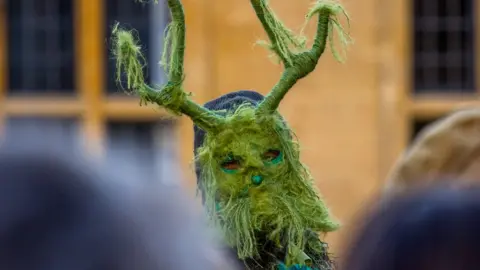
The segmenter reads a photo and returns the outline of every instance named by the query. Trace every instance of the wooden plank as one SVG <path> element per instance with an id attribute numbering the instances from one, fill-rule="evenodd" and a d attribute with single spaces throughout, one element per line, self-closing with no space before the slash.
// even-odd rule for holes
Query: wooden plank
<path id="1" fill-rule="evenodd" d="M 443 96 L 439 95 L 437 96 L 431 96 L 420 98 L 416 98 L 411 101 L 410 111 L 410 115 L 416 119 L 432 119 L 440 117 L 457 110 L 465 108 L 474 107 L 480 107 L 480 101 L 472 98 L 459 95 L 458 96 L 452 95 Z"/>
<path id="2" fill-rule="evenodd" d="M 76 0 L 76 33 L 75 38 L 78 45 L 76 53 L 78 78 L 77 87 L 82 99 L 84 108 L 83 121 L 83 131 L 87 146 L 94 154 L 101 155 L 103 151 L 103 142 L 105 131 L 102 109 L 104 81 L 105 74 L 104 69 L 104 56 L 105 36 L 103 32 L 104 26 L 104 0 Z"/>
<path id="3" fill-rule="evenodd" d="M 57 117 L 78 117 L 84 109 L 81 102 L 74 98 L 59 98 L 53 97 L 31 98 L 30 97 L 20 98 L 13 97 L 8 99 L 3 105 L 4 112 L 9 116 L 34 116 Z"/>
<path id="4" fill-rule="evenodd" d="M 413 16 L 411 9 L 412 1 L 400 0 L 394 0 L 390 1 L 378 1 L 376 16 L 377 20 L 379 49 L 378 73 L 379 95 L 379 135 L 378 139 L 379 161 L 379 173 L 380 185 L 383 185 L 385 179 L 392 166 L 408 144 L 410 121 L 409 114 L 411 77 L 411 70 L 412 48 L 411 49 L 412 40 L 411 36 Z"/>
<path id="5" fill-rule="evenodd" d="M 171 117 L 164 109 L 158 108 L 154 106 L 140 106 L 138 98 L 113 97 L 109 97 L 103 105 L 104 107 L 105 116 L 109 119 L 126 120 L 133 119 L 144 119 L 153 120 L 161 118 L 167 118 Z"/>

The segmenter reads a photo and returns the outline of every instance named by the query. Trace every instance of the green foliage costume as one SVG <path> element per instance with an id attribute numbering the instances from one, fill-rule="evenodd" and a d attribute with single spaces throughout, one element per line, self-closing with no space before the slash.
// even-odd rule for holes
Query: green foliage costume
<path id="1" fill-rule="evenodd" d="M 318 233 L 325 233 L 337 229 L 338 225 L 330 218 L 328 210 L 313 186 L 310 174 L 299 158 L 299 149 L 292 132 L 277 111 L 278 105 L 295 83 L 313 71 L 329 40 L 333 44 L 332 30 L 338 30 L 341 41 L 345 43 L 349 41 L 335 15 L 346 13 L 338 3 L 318 0 L 307 16 L 307 20 L 318 16 L 316 35 L 311 48 L 307 49 L 304 37 L 297 37 L 279 21 L 268 5 L 266 0 L 249 0 L 270 40 L 269 49 L 280 59 L 285 69 L 279 81 L 266 97 L 252 91 L 242 91 L 231 93 L 201 106 L 192 101 L 182 85 L 184 78 L 185 24 L 183 8 L 180 0 L 166 0 L 171 11 L 172 21 L 167 30 L 163 60 L 168 76 L 168 82 L 159 89 L 147 85 L 144 80 L 143 69 L 145 62 L 138 44 L 131 31 L 120 29 L 117 24 L 113 29 L 114 52 L 117 62 L 117 80 L 139 96 L 143 104 L 153 103 L 165 108 L 175 115 L 188 115 L 195 124 L 195 153 L 199 189 L 202 193 L 206 210 L 212 223 L 223 232 L 224 240 L 248 269 L 334 269 L 333 264 L 327 251 L 327 245 L 320 240 Z"/>

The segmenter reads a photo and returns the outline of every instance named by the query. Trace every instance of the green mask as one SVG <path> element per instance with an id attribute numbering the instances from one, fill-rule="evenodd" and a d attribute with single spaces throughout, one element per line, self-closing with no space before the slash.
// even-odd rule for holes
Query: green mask
<path id="1" fill-rule="evenodd" d="M 260 254 L 257 248 L 263 244 L 257 242 L 256 236 L 259 232 L 280 246 L 286 241 L 288 245 L 299 250 L 306 244 L 304 236 L 306 227 L 314 231 L 328 232 L 337 228 L 337 224 L 330 219 L 327 208 L 314 188 L 310 175 L 305 167 L 299 160 L 298 145 L 293 141 L 291 131 L 277 114 L 266 117 L 256 117 L 254 106 L 242 105 L 226 117 L 226 128 L 218 133 L 211 134 L 207 133 L 202 147 L 198 149 L 197 159 L 201 170 L 201 181 L 205 199 L 205 206 L 210 213 L 217 213 L 210 215 L 212 220 L 223 232 L 228 244 L 237 249 L 239 258 L 250 258 Z"/>

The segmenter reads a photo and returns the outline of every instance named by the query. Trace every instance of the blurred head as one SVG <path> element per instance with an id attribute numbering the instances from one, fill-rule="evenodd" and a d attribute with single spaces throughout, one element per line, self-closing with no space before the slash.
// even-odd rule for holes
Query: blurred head
<path id="1" fill-rule="evenodd" d="M 395 163 L 391 171 L 387 181 L 386 188 L 387 193 L 392 194 L 397 194 L 403 192 L 407 192 L 416 189 L 440 183 L 458 187 L 479 185 L 480 181 L 480 108 L 470 108 L 457 111 L 425 127 L 418 135 L 412 144 Z"/>
<path id="2" fill-rule="evenodd" d="M 380 205 L 367 220 L 354 239 L 345 262 L 344 270 L 446 270 L 450 269 L 461 270 L 478 269 L 480 265 L 480 257 L 477 253 L 480 249 L 480 188 L 462 189 L 455 189 L 440 187 L 428 190 L 423 190 L 396 198 Z"/>
<path id="3" fill-rule="evenodd" d="M 118 179 L 112 179 L 93 172 L 91 167 L 81 163 L 80 160 L 42 151 L 17 151 L 18 149 L 0 151 L 0 269 L 21 270 L 37 269 L 42 270 L 124 270 L 191 269 L 217 269 L 226 267 L 219 264 L 224 260 L 213 246 L 200 222 L 181 192 L 177 189 L 165 187 L 135 188 Z"/>

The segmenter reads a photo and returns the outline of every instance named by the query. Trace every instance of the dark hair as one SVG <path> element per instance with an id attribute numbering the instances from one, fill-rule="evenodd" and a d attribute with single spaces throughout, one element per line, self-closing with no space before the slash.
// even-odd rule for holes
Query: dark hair
<path id="1" fill-rule="evenodd" d="M 461 270 L 480 269 L 480 188 L 456 189 L 445 187 L 437 187 L 396 197 L 380 204 L 373 212 L 359 231 L 352 244 L 346 258 L 344 266 L 344 270 L 446 270 L 450 269 Z"/>
<path id="2" fill-rule="evenodd" d="M 0 155 L 0 269 L 19 270 L 124 270 L 193 269 L 215 269 L 218 263 L 212 256 L 219 256 L 213 250 L 198 221 L 188 209 L 178 190 L 168 188 L 155 190 L 158 200 L 151 196 L 145 196 L 144 200 L 129 200 L 127 194 L 129 190 L 118 187 L 110 190 L 98 182 L 108 182 L 93 172 L 92 168 L 73 159 L 43 151 L 36 152 L 22 151 L 2 151 Z"/>
<path id="3" fill-rule="evenodd" d="M 5 269 L 103 269 L 121 269 L 115 262 L 113 258 L 121 253 L 121 248 L 125 247 L 126 237 L 122 237 L 119 228 L 121 223 L 113 213 L 112 206 L 91 183 L 85 171 L 62 159 L 48 153 L 29 153 L 22 151 L 21 153 L 5 152 L 0 153 L 0 268 Z"/>

